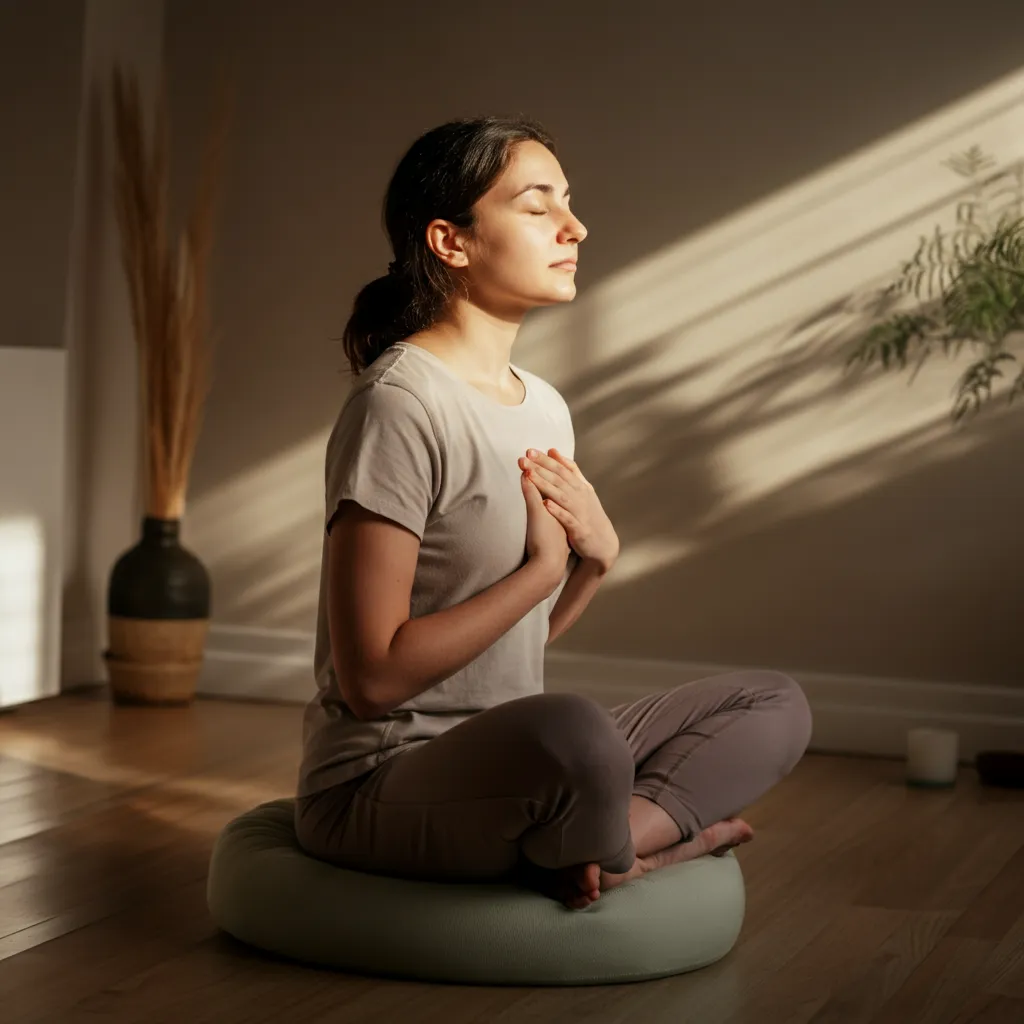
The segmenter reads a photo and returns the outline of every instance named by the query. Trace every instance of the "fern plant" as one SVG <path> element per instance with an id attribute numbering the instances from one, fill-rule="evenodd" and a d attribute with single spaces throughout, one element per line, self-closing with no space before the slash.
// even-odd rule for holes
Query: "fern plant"
<path id="1" fill-rule="evenodd" d="M 970 183 L 956 206 L 956 227 L 948 232 L 937 226 L 932 236 L 921 237 L 917 250 L 882 295 L 889 308 L 916 299 L 916 309 L 896 311 L 858 338 L 846 362 L 846 369 L 880 363 L 883 368 L 905 369 L 912 359 L 916 362 L 911 381 L 931 354 L 940 348 L 948 355 L 958 356 L 966 346 L 975 356 L 956 384 L 952 415 L 954 422 L 979 409 L 991 396 L 994 382 L 1003 376 L 1004 364 L 1018 361 L 1011 347 L 1024 331 L 1024 161 L 993 172 L 995 161 L 975 146 L 943 163 Z M 1024 391 L 1024 371 L 1018 371 L 1007 396 L 1010 403 Z"/>

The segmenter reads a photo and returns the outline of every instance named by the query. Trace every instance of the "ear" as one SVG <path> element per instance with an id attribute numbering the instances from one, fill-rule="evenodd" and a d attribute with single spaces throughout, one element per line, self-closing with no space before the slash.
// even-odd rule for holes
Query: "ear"
<path id="1" fill-rule="evenodd" d="M 456 269 L 462 268 L 468 265 L 468 257 L 462 244 L 461 229 L 451 222 L 443 219 L 434 219 L 428 226 L 426 230 L 426 241 L 428 246 L 448 268 Z"/>

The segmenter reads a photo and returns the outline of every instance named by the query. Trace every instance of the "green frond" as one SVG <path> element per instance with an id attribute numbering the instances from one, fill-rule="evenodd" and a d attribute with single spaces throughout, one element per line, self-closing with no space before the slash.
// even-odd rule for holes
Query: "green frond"
<path id="1" fill-rule="evenodd" d="M 880 364 L 883 369 L 904 369 L 915 359 L 912 381 L 931 352 L 941 347 L 948 356 L 959 356 L 966 346 L 976 351 L 975 359 L 956 383 L 953 415 L 956 420 L 976 411 L 991 397 L 993 385 L 1003 375 L 1002 364 L 1017 357 L 1006 349 L 1007 340 L 1024 336 L 1024 161 L 990 174 L 996 162 L 975 146 L 945 162 L 957 174 L 974 180 L 966 195 L 957 200 L 955 229 L 947 231 L 937 226 L 931 234 L 921 236 L 913 256 L 904 263 L 884 294 L 917 299 L 917 309 L 891 315 L 856 339 L 845 366 Z M 1016 377 L 1010 391 L 1011 402 L 1024 392 L 1024 369 Z"/>
<path id="2" fill-rule="evenodd" d="M 970 365 L 959 380 L 956 390 L 957 392 L 952 415 L 955 421 L 961 420 L 964 416 L 977 413 L 986 400 L 991 398 L 992 382 L 1004 375 L 998 365 L 1007 360 L 1016 361 L 1016 357 L 1009 352 L 999 351 Z"/>
<path id="3" fill-rule="evenodd" d="M 997 267 L 1024 277 L 1024 218 L 1006 218 L 1002 218 L 989 236 L 979 241 L 968 258 L 968 263 Z"/>
<path id="4" fill-rule="evenodd" d="M 911 314 L 897 313 L 882 323 L 875 325 L 856 341 L 846 361 L 847 370 L 856 363 L 868 366 L 877 361 L 887 370 L 893 364 L 905 369 L 909 357 L 915 346 L 928 346 L 930 337 L 938 325 L 933 318 L 923 313 Z"/>

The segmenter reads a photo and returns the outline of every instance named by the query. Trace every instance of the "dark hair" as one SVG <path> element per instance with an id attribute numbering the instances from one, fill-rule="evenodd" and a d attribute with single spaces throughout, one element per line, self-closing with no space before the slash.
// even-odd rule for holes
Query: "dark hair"
<path id="1" fill-rule="evenodd" d="M 399 161 L 387 188 L 383 206 L 382 224 L 395 256 L 388 273 L 366 284 L 356 296 L 341 342 L 354 374 L 360 373 L 392 344 L 431 326 L 444 309 L 456 288 L 456 279 L 427 245 L 425 231 L 428 224 L 438 217 L 465 229 L 473 228 L 473 205 L 487 192 L 512 160 L 514 144 L 537 140 L 555 154 L 555 142 L 537 122 L 524 118 L 487 117 L 452 121 L 431 129 L 417 139 Z"/>

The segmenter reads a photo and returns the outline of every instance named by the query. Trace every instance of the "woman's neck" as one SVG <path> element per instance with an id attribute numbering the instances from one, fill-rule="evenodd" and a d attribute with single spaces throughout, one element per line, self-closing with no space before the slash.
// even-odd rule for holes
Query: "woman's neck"
<path id="1" fill-rule="evenodd" d="M 512 348 L 522 320 L 513 321 L 499 317 L 463 302 L 462 308 L 455 310 L 452 315 L 405 340 L 420 345 L 446 361 L 459 376 L 473 384 L 498 390 L 507 389 L 509 393 L 519 393 L 521 386 L 509 367 Z"/>

